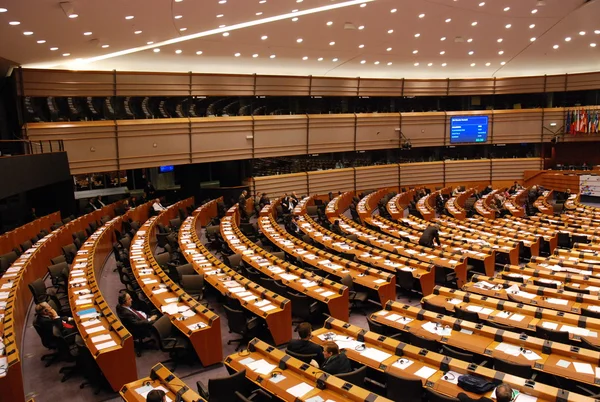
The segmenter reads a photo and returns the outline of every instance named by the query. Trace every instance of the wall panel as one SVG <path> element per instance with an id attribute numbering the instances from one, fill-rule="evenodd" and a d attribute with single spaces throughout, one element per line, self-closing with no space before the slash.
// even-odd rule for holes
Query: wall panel
<path id="1" fill-rule="evenodd" d="M 567 75 L 567 91 L 578 91 L 585 90 L 600 89 L 600 73 L 588 73 L 584 74 L 577 74 Z"/>
<path id="2" fill-rule="evenodd" d="M 308 115 L 309 133 L 309 154 L 331 152 L 354 151 L 355 129 L 355 114 L 324 114 L 322 115 Z"/>
<path id="3" fill-rule="evenodd" d="M 308 116 L 296 115 L 290 116 L 254 116 L 254 135 L 255 157 L 259 158 L 264 157 L 284 156 L 306 154 L 307 148 L 308 126 Z"/>
<path id="4" fill-rule="evenodd" d="M 20 69 L 23 81 L 23 88 L 22 92 L 27 96 L 39 97 L 52 96 L 114 96 L 114 78 L 115 74 L 112 72 L 80 72 L 60 70 L 52 70 Z"/>
<path id="5" fill-rule="evenodd" d="M 196 118 L 190 119 L 191 125 L 191 151 L 192 163 L 198 163 L 252 158 L 252 147 L 253 121 L 252 117 L 230 117 L 225 120 L 219 117 L 214 118 Z"/>
<path id="6" fill-rule="evenodd" d="M 160 73 L 140 73 L 120 73 L 116 75 L 116 90 L 117 96 L 186 96 L 190 95 L 190 74 Z"/>
<path id="7" fill-rule="evenodd" d="M 309 188 L 310 194 L 326 194 L 329 192 L 336 192 L 341 191 L 341 192 L 354 190 L 354 168 L 346 168 L 344 169 L 340 169 L 321 171 L 308 172 Z"/>
<path id="8" fill-rule="evenodd" d="M 403 80 L 401 79 L 371 79 L 361 78 L 359 82 L 359 96 L 375 96 L 379 97 L 386 96 L 402 96 Z"/>
<path id="9" fill-rule="evenodd" d="M 272 199 L 283 196 L 286 193 L 290 194 L 295 191 L 299 197 L 303 195 L 308 194 L 307 179 L 306 173 L 298 173 L 294 174 L 290 174 L 273 176 L 258 177 L 254 178 L 254 193 L 261 193 L 265 192 Z"/>
<path id="10" fill-rule="evenodd" d="M 364 167 L 355 168 L 356 174 L 356 191 L 375 190 L 386 187 L 391 188 L 398 188 L 399 184 L 399 168 L 397 164 L 391 164 L 393 165 L 388 165 Z"/>
<path id="11" fill-rule="evenodd" d="M 494 79 L 490 78 L 485 78 L 483 79 L 456 79 L 450 80 L 449 86 L 448 95 L 452 96 L 473 95 L 490 95 L 494 93 Z"/>
<path id="12" fill-rule="evenodd" d="M 310 93 L 310 77 L 294 76 L 264 76 L 256 75 L 256 81 L 255 94 L 258 96 L 308 96 Z"/>
<path id="13" fill-rule="evenodd" d="M 544 92 L 545 78 L 544 76 L 539 76 L 537 77 L 520 77 L 500 78 L 496 79 L 495 86 L 495 94 L 506 94 L 529 93 L 540 93 Z"/>
<path id="14" fill-rule="evenodd" d="M 401 120 L 401 130 L 404 136 L 410 140 L 413 147 L 438 146 L 444 145 L 446 136 L 445 126 L 446 124 L 446 114 L 443 112 L 433 112 L 429 113 L 402 113 Z"/>
<path id="15" fill-rule="evenodd" d="M 525 110 L 514 111 L 506 110 L 501 110 L 493 112 L 493 130 L 488 137 L 488 141 L 495 144 L 514 143 L 535 143 L 541 141 L 542 131 L 542 109 L 529 109 Z"/>
<path id="16" fill-rule="evenodd" d="M 320 77 L 311 77 L 311 91 L 310 95 L 315 96 L 358 96 L 358 78 L 342 78 Z"/>
<path id="17" fill-rule="evenodd" d="M 400 164 L 400 183 L 401 187 L 414 185 L 427 184 L 433 184 L 442 185 L 444 181 L 444 162 L 427 162 L 425 163 L 410 163 Z"/>
<path id="18" fill-rule="evenodd" d="M 190 148 L 189 119 L 161 119 L 159 120 L 148 120 L 141 124 L 135 121 L 119 121 L 117 125 L 120 165 L 122 169 L 129 169 L 162 165 L 172 165 L 190 163 Z"/>
<path id="19" fill-rule="evenodd" d="M 206 74 L 192 74 L 191 79 L 191 94 L 195 96 L 250 96 L 254 95 L 254 87 L 255 75 L 228 75 Z"/>
<path id="20" fill-rule="evenodd" d="M 512 159 L 492 159 L 492 182 L 506 180 L 523 180 L 523 172 L 526 170 L 540 170 L 542 161 L 541 158 L 514 158 Z"/>
<path id="21" fill-rule="evenodd" d="M 433 79 L 429 80 L 423 79 L 404 79 L 404 87 L 403 96 L 447 96 L 448 90 L 449 80 L 445 79 Z"/>
<path id="22" fill-rule="evenodd" d="M 396 113 L 382 113 L 380 114 L 357 114 L 356 135 L 356 150 L 363 150 L 384 149 L 395 148 L 399 146 L 399 133 L 397 130 L 400 126 L 400 114 Z"/>
<path id="23" fill-rule="evenodd" d="M 558 134 L 558 141 L 562 141 L 563 135 L 565 128 L 565 116 L 566 116 L 564 108 L 548 108 L 544 109 L 543 118 L 543 142 L 548 142 Z"/>
<path id="24" fill-rule="evenodd" d="M 546 92 L 562 92 L 566 90 L 567 80 L 567 75 L 564 74 L 562 75 L 546 76 L 546 82 L 545 86 L 546 88 Z"/>
<path id="25" fill-rule="evenodd" d="M 480 160 L 467 160 L 445 161 L 445 182 L 447 186 L 450 183 L 459 183 L 482 182 L 489 184 L 491 177 L 491 159 L 482 159 Z"/>

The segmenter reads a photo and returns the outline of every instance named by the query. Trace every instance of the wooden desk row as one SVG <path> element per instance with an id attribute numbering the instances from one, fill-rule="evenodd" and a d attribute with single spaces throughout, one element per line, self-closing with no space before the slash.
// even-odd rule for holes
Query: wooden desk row
<path id="1" fill-rule="evenodd" d="M 500 372 L 481 366 L 445 356 L 441 354 L 416 347 L 335 319 L 328 319 L 323 328 L 313 331 L 311 341 L 321 345 L 330 340 L 334 341 L 342 348 L 346 350 L 346 354 L 349 358 L 378 372 L 387 372 L 401 376 L 420 379 L 425 387 L 449 397 L 456 397 L 459 393 L 464 392 L 472 398 L 477 399 L 482 396 L 491 397 L 492 391 L 482 395 L 476 395 L 465 391 L 457 385 L 457 380 L 460 375 L 469 374 L 474 374 L 496 383 L 504 382 L 523 393 L 530 395 L 540 401 L 546 401 L 567 400 L 572 401 L 593 399 L 522 378 Z"/>
<path id="2" fill-rule="evenodd" d="M 547 231 L 548 235 L 558 236 L 559 233 L 568 233 L 570 236 L 575 235 L 583 236 L 589 241 L 598 242 L 600 239 L 600 230 L 597 229 L 600 224 L 600 222 L 590 222 L 586 224 L 580 222 L 574 223 L 562 220 L 562 215 L 554 220 L 555 216 L 543 215 L 538 214 L 527 218 L 508 217 L 501 220 L 500 221 L 503 226 L 509 226 L 506 224 L 516 224 L 527 225 Z"/>
<path id="3" fill-rule="evenodd" d="M 448 346 L 477 355 L 484 359 L 497 358 L 516 364 L 529 365 L 536 371 L 549 373 L 585 384 L 596 386 L 600 385 L 600 352 L 542 339 L 522 333 L 498 329 L 488 325 L 464 320 L 396 302 L 389 302 L 382 311 L 374 312 L 370 319 L 389 328 L 391 332 L 411 333 Z M 574 371 L 574 363 L 585 365 L 589 371 L 590 367 L 593 373 Z"/>
<path id="4" fill-rule="evenodd" d="M 170 279 L 156 261 L 153 254 L 156 244 L 156 237 L 157 223 L 167 223 L 177 215 L 179 208 L 185 208 L 194 202 L 191 198 L 172 205 L 159 215 L 151 218 L 140 227 L 132 241 L 130 251 L 130 260 L 132 271 L 140 287 L 146 296 L 158 310 L 168 315 L 171 322 L 190 342 L 203 366 L 207 366 L 221 362 L 223 358 L 220 317 L 192 298 Z"/>
<path id="5" fill-rule="evenodd" d="M 455 219 L 462 220 L 466 218 L 467 211 L 465 210 L 465 206 L 467 199 L 473 196 L 477 192 L 477 188 L 471 188 L 461 192 L 455 196 L 450 197 L 445 204 L 446 209 Z"/>
<path id="6" fill-rule="evenodd" d="M 496 189 L 491 192 L 487 194 L 482 196 L 481 198 L 476 201 L 474 207 L 476 212 L 483 217 L 489 219 L 495 219 L 497 212 L 497 208 L 490 206 L 495 200 L 495 196 L 502 190 Z"/>
<path id="7" fill-rule="evenodd" d="M 146 402 L 146 397 L 149 392 L 156 389 L 164 391 L 168 400 L 172 401 L 191 402 L 206 402 L 206 400 L 192 390 L 180 379 L 159 362 L 151 370 L 150 376 L 126 384 L 118 391 L 125 402 Z"/>
<path id="8" fill-rule="evenodd" d="M 360 199 L 356 207 L 358 215 L 363 223 L 366 218 L 370 218 L 373 210 L 377 208 L 379 200 L 391 191 L 386 188 L 383 189 L 380 189 L 369 194 Z"/>
<path id="9" fill-rule="evenodd" d="M 534 201 L 533 205 L 542 213 L 552 215 L 554 214 L 554 209 L 550 202 L 552 198 L 553 194 L 553 190 L 549 190 L 551 191 L 546 191 Z"/>
<path id="10" fill-rule="evenodd" d="M 130 219 L 143 222 L 147 220 L 152 201 L 128 211 L 124 216 L 115 217 L 96 230 L 80 248 L 73 262 L 69 275 L 68 298 L 74 321 L 80 334 L 102 372 L 114 391 L 119 391 L 123 384 L 137 379 L 137 373 L 133 338 L 106 302 L 98 285 L 97 278 L 101 273 L 107 258 L 111 255 L 114 235 L 114 231 L 121 229 L 123 219 Z"/>
<path id="11" fill-rule="evenodd" d="M 258 221 L 260 230 L 268 239 L 278 247 L 304 263 L 342 279 L 345 275 L 350 275 L 354 283 L 369 289 L 378 295 L 378 300 L 383 306 L 387 301 L 396 299 L 396 279 L 395 275 L 368 267 L 332 254 L 305 243 L 291 235 L 279 226 L 273 217 L 262 215 Z"/>
<path id="12" fill-rule="evenodd" d="M 504 206 L 511 214 L 512 216 L 519 217 L 525 217 L 526 213 L 524 206 L 529 192 L 529 188 L 522 188 L 505 201 Z"/>
<path id="13" fill-rule="evenodd" d="M 113 214 L 114 208 L 120 203 L 114 203 L 67 223 L 37 242 L 36 245 L 23 254 L 0 279 L 0 290 L 5 298 L 0 301 L 0 305 L 3 309 L 0 314 L 3 318 L 2 330 L 8 367 L 6 371 L 6 376 L 0 378 L 0 394 L 11 402 L 25 401 L 21 363 L 21 358 L 19 352 L 21 346 L 23 330 L 32 297 L 27 285 L 37 279 L 44 277 L 47 273 L 47 268 L 51 263 L 50 259 L 62 254 L 61 247 L 72 243 L 72 233 L 83 230 L 93 221 L 99 221 L 102 216 Z"/>
<path id="14" fill-rule="evenodd" d="M 0 255 L 2 255 L 10 252 L 15 248 L 19 248 L 21 243 L 31 239 L 35 236 L 39 234 L 42 229 L 51 232 L 51 226 L 56 222 L 60 222 L 61 220 L 60 212 L 54 212 L 54 213 L 44 216 L 8 232 L 0 235 Z"/>
<path id="15" fill-rule="evenodd" d="M 553 283 L 566 289 L 567 287 L 580 290 L 595 295 L 600 291 L 600 278 L 584 275 L 571 273 L 567 271 L 555 271 L 545 264 L 543 266 L 530 263 L 524 266 L 505 265 L 502 271 L 498 275 L 504 279 L 515 281 L 521 281 L 528 284 L 533 284 L 537 281 L 542 284 L 541 279 L 552 281 L 546 283 Z"/>
<path id="16" fill-rule="evenodd" d="M 208 251 L 200 241 L 197 234 L 201 229 L 201 216 L 206 213 L 202 209 L 211 207 L 205 204 L 194 211 L 194 215 L 186 218 L 179 231 L 179 241 L 180 247 L 187 261 L 192 264 L 195 270 L 199 275 L 203 275 L 205 281 L 224 296 L 238 300 L 243 308 L 265 321 L 276 345 L 284 344 L 290 341 L 292 336 L 292 323 L 291 304 L 288 299 L 264 288 L 241 275 L 224 264 Z"/>
<path id="17" fill-rule="evenodd" d="M 282 260 L 267 252 L 253 243 L 242 234 L 236 223 L 237 210 L 235 214 L 223 217 L 221 221 L 221 234 L 231 249 L 237 254 L 241 254 L 244 262 L 264 275 L 280 282 L 294 292 L 305 295 L 325 305 L 331 316 L 348 319 L 349 313 L 349 295 L 348 288 L 333 281 L 325 279 L 313 273 L 308 272 L 303 269 Z"/>
<path id="18" fill-rule="evenodd" d="M 416 191 L 415 189 L 411 189 L 407 191 L 399 193 L 390 199 L 386 205 L 387 211 L 392 217 L 392 219 L 397 220 L 404 216 L 405 210 L 409 207 L 410 203 L 414 198 Z"/>

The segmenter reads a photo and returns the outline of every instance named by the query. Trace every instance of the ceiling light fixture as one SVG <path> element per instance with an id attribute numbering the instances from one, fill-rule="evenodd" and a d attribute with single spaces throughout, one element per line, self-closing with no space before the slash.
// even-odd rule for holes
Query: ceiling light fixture
<path id="1" fill-rule="evenodd" d="M 16 26 L 20 24 L 20 22 L 18 21 L 12 21 L 8 23 L 10 24 L 8 25 Z"/>
<path id="2" fill-rule="evenodd" d="M 503 55 L 504 53 L 503 49 L 502 51 L 501 49 L 498 53 L 499 55 Z"/>
<path id="3" fill-rule="evenodd" d="M 274 55 L 270 55 L 271 60 L 272 59 L 276 58 L 276 55 L 272 54 Z"/>
<path id="4" fill-rule="evenodd" d="M 261 40 L 265 40 L 269 38 L 268 37 L 267 35 L 263 35 L 262 37 L 261 35 Z"/>
<path id="5" fill-rule="evenodd" d="M 438 54 L 443 55 L 445 54 L 445 51 L 439 51 L 441 52 Z"/>
<path id="6" fill-rule="evenodd" d="M 446 37 L 441 37 L 440 39 L 441 41 L 445 41 L 446 39 Z"/>
<path id="7" fill-rule="evenodd" d="M 470 66 L 472 67 L 476 66 L 476 63 L 471 63 Z"/>
<path id="8" fill-rule="evenodd" d="M 580 30 L 579 35 L 583 36 L 587 33 L 585 31 L 581 31 Z"/>
<path id="9" fill-rule="evenodd" d="M 180 19 L 184 16 L 180 15 L 177 15 L 173 18 L 176 19 Z"/>
<path id="10" fill-rule="evenodd" d="M 394 31 L 395 30 L 391 29 L 386 32 L 389 34 L 390 34 L 394 32 Z"/>
<path id="11" fill-rule="evenodd" d="M 263 14 L 263 12 L 257 12 L 255 15 L 259 16 Z"/>
<path id="12" fill-rule="evenodd" d="M 46 40 L 38 40 L 37 43 L 40 44 L 46 43 Z"/>
<path id="13" fill-rule="evenodd" d="M 135 30 L 134 34 L 138 35 L 142 33 L 142 31 L 140 30 L 136 31 Z"/>
<path id="14" fill-rule="evenodd" d="M 8 11 L 6 8 L 0 8 L 0 13 L 4 13 Z"/>
<path id="15" fill-rule="evenodd" d="M 227 3 L 227 0 L 220 0 L 219 3 L 219 4 L 223 4 Z"/>
<path id="16" fill-rule="evenodd" d="M 309 57 L 306 56 L 302 57 L 302 60 L 307 60 L 308 58 Z"/>
<path id="17" fill-rule="evenodd" d="M 303 39 L 301 38 L 299 38 L 295 41 L 298 43 L 302 43 L 303 41 Z"/>
<path id="18" fill-rule="evenodd" d="M 428 63 L 427 66 L 430 67 L 434 64 L 432 63 Z"/>
<path id="19" fill-rule="evenodd" d="M 326 24 L 328 26 L 330 26 L 334 23 L 332 21 L 328 21 Z"/>
<path id="20" fill-rule="evenodd" d="M 391 9 L 390 12 L 392 13 L 396 13 L 397 11 L 397 9 L 393 8 L 395 9 Z"/>
<path id="21" fill-rule="evenodd" d="M 379 65 L 381 63 L 379 61 L 375 61 L 374 63 L 375 65 Z"/>
<path id="22" fill-rule="evenodd" d="M 231 34 L 228 32 L 224 32 L 222 35 L 222 36 L 227 37 Z"/>
<path id="23" fill-rule="evenodd" d="M 485 2 L 480 2 L 479 5 L 481 7 L 485 5 Z"/>
<path id="24" fill-rule="evenodd" d="M 426 14 L 422 13 L 417 16 L 422 19 L 423 17 L 424 19 L 425 15 Z"/>
<path id="25" fill-rule="evenodd" d="M 571 41 L 572 38 L 570 37 L 566 37 L 565 40 L 567 42 Z"/>
<path id="26" fill-rule="evenodd" d="M 158 53 L 161 51 L 159 48 L 155 48 L 154 50 L 153 48 L 153 52 Z"/>
<path id="27" fill-rule="evenodd" d="M 506 12 L 510 10 L 510 7 L 505 7 L 503 10 Z"/>
<path id="28" fill-rule="evenodd" d="M 484 65 L 488 67 L 492 64 L 489 62 L 488 62 Z"/>
<path id="29" fill-rule="evenodd" d="M 558 43 L 557 45 L 556 43 L 553 47 L 553 49 L 558 49 L 559 47 Z"/>
<path id="30" fill-rule="evenodd" d="M 419 63 L 417 62 L 413 64 L 415 65 L 413 66 L 419 66 Z"/>
<path id="31" fill-rule="evenodd" d="M 197 50 L 196 55 L 202 55 L 203 53 L 203 51 L 198 51 Z"/>
<path id="32" fill-rule="evenodd" d="M 187 30 L 187 28 L 185 27 L 178 29 L 182 32 Z M 229 35 L 225 35 L 223 36 L 227 36 Z"/>
<path id="33" fill-rule="evenodd" d="M 102 44 L 102 48 L 107 48 L 110 46 L 107 44 L 103 45 Z"/>
<path id="34" fill-rule="evenodd" d="M 469 50 L 468 55 L 473 55 L 474 53 L 474 51 L 470 51 Z"/>
<path id="35" fill-rule="evenodd" d="M 392 62 L 388 62 L 387 65 L 390 66 L 392 65 Z"/>
<path id="36" fill-rule="evenodd" d="M 450 18 L 448 18 L 444 21 L 447 23 L 451 22 L 453 20 Z"/>
<path id="37" fill-rule="evenodd" d="M 531 14 L 535 14 L 539 11 L 537 9 L 533 9 L 532 11 L 531 9 Z"/>
<path id="38" fill-rule="evenodd" d="M 299 20 L 297 19 L 299 18 L 295 17 L 291 19 L 293 23 L 294 22 L 297 22 Z"/>
<path id="39" fill-rule="evenodd" d="M 441 65 L 442 67 L 446 67 L 447 65 L 447 63 L 442 63 Z"/>
<path id="40" fill-rule="evenodd" d="M 474 40 L 471 38 L 470 38 L 466 41 L 469 43 L 470 43 Z"/>
<path id="41" fill-rule="evenodd" d="M 503 66 L 506 64 L 505 60 L 504 62 L 503 60 L 500 64 Z"/>
<path id="42" fill-rule="evenodd" d="M 359 6 L 362 8 L 363 8 L 367 6 L 367 5 L 368 4 L 364 3 Z"/>
<path id="43" fill-rule="evenodd" d="M 536 39 L 536 37 L 533 37 L 529 39 L 531 40 L 529 41 L 534 42 Z"/>
<path id="44" fill-rule="evenodd" d="M 128 20 L 134 19 L 134 16 L 126 16 L 125 19 Z"/>
<path id="45" fill-rule="evenodd" d="M 364 25 L 362 25 L 358 27 L 359 30 L 363 30 L 365 28 Z"/>
<path id="46" fill-rule="evenodd" d="M 323 61 L 323 57 L 320 57 L 316 60 L 320 61 Z"/>
<path id="47" fill-rule="evenodd" d="M 73 19 L 77 18 L 80 15 L 73 13 L 71 14 L 70 15 L 69 13 L 68 18 Z"/>
<path id="48" fill-rule="evenodd" d="M 478 23 L 479 22 L 475 21 L 471 23 L 472 26 L 476 26 Z"/>
<path id="49" fill-rule="evenodd" d="M 335 42 L 333 41 L 328 43 L 330 44 L 328 45 L 332 46 L 335 45 Z"/>
<path id="50" fill-rule="evenodd" d="M 362 44 L 357 47 L 361 48 L 365 48 L 363 47 L 366 45 Z"/>
<path id="51" fill-rule="evenodd" d="M 338 60 L 338 58 L 333 58 L 332 60 L 333 62 L 337 62 Z"/>
<path id="52" fill-rule="evenodd" d="M 496 40 L 498 41 L 496 42 L 500 43 L 504 40 L 501 38 L 500 38 Z"/>
<path id="53" fill-rule="evenodd" d="M 420 33 L 417 33 L 413 36 L 416 38 L 420 37 Z"/>
<path id="54" fill-rule="evenodd" d="M 595 30 L 594 33 L 596 34 L 600 34 L 600 30 Z"/>
<path id="55" fill-rule="evenodd" d="M 83 34 L 84 36 L 88 36 L 92 35 L 92 32 L 91 32 L 87 31 L 89 32 L 84 32 Z"/>
<path id="56" fill-rule="evenodd" d="M 361 59 L 360 64 L 365 64 L 366 62 L 366 60 L 362 60 Z"/>
<path id="57" fill-rule="evenodd" d="M 590 47 L 596 47 L 597 46 L 596 43 L 590 43 Z"/>
<path id="58" fill-rule="evenodd" d="M 506 24 L 508 25 L 505 25 L 506 30 L 507 29 L 511 28 L 512 25 L 510 24 Z"/>
<path id="59" fill-rule="evenodd" d="M 62 56 L 66 57 L 70 56 L 70 53 L 63 53 Z"/>
<path id="60" fill-rule="evenodd" d="M 216 18 L 221 18 L 225 15 L 221 14 L 216 15 Z"/>
<path id="61" fill-rule="evenodd" d="M 51 51 L 55 51 L 59 49 L 58 47 L 51 47 L 50 49 Z"/>
<path id="62" fill-rule="evenodd" d="M 174 52 L 177 54 L 181 54 L 182 52 L 182 50 L 178 49 Z"/>
<path id="63" fill-rule="evenodd" d="M 388 47 L 386 50 L 387 52 L 388 50 L 388 52 L 392 50 L 392 47 Z"/>
<path id="64" fill-rule="evenodd" d="M 150 41 L 146 43 L 148 44 L 146 45 L 151 45 L 155 42 L 152 41 Z"/>
<path id="65" fill-rule="evenodd" d="M 33 32 L 31 31 L 26 31 L 22 33 L 26 36 L 30 36 L 33 35 Z"/>
<path id="66" fill-rule="evenodd" d="M 241 53 L 235 53 L 234 56 L 236 57 L 240 57 L 241 55 Z"/>
<path id="67" fill-rule="evenodd" d="M 413 50 L 412 54 L 413 53 L 414 54 L 418 54 L 418 50 Z"/>

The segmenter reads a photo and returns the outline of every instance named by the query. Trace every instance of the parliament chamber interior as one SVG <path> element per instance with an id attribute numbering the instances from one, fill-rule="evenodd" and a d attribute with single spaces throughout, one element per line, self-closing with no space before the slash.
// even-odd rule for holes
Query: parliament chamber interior
<path id="1" fill-rule="evenodd" d="M 129 0 L 77 1 L 0 0 L 0 237 L 0 402 L 202 402 L 269 401 L 305 402 L 600 401 L 600 48 L 600 0 Z"/>

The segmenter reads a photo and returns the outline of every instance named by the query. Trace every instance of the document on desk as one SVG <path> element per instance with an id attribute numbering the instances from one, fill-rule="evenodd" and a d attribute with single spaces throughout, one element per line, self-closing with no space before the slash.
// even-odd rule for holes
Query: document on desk
<path id="1" fill-rule="evenodd" d="M 255 306 L 259 307 L 263 307 L 271 303 L 270 302 L 270 301 L 266 299 L 255 303 Z"/>
<path id="2" fill-rule="evenodd" d="M 249 357 L 245 359 L 239 361 L 239 363 L 246 366 L 254 362 L 255 360 L 253 358 Z"/>
<path id="3" fill-rule="evenodd" d="M 558 367 L 567 368 L 570 366 L 571 362 L 563 359 L 560 359 L 556 364 Z"/>
<path id="4" fill-rule="evenodd" d="M 96 326 L 98 327 L 86 328 L 85 331 L 87 334 L 91 334 L 99 332 L 106 329 L 102 326 Z"/>
<path id="5" fill-rule="evenodd" d="M 323 292 L 322 295 L 324 297 L 329 297 L 335 294 L 333 291 L 325 291 L 327 292 Z"/>
<path id="6" fill-rule="evenodd" d="M 573 362 L 574 367 L 576 371 L 576 372 L 581 373 L 594 375 L 595 373 L 593 368 L 590 364 L 586 363 L 577 362 Z"/>
<path id="7" fill-rule="evenodd" d="M 540 360 L 541 358 L 543 358 L 533 351 L 528 349 L 526 349 L 520 353 L 527 359 L 531 361 Z"/>
<path id="8" fill-rule="evenodd" d="M 271 304 L 265 306 L 260 308 L 262 311 L 267 312 L 272 310 L 276 308 L 277 307 Z"/>
<path id="9" fill-rule="evenodd" d="M 252 300 L 257 299 L 257 296 L 251 295 L 246 297 L 243 297 L 242 301 L 243 300 L 248 302 Z"/>
<path id="10" fill-rule="evenodd" d="M 392 364 L 393 366 L 403 370 L 405 369 L 414 363 L 415 362 L 411 360 L 406 358 L 401 358 L 396 361 L 396 362 Z"/>
<path id="11" fill-rule="evenodd" d="M 518 322 L 522 321 L 525 317 L 524 315 L 517 314 L 513 314 L 509 319 L 513 321 L 517 321 Z"/>
<path id="12" fill-rule="evenodd" d="M 462 303 L 463 301 L 460 299 L 454 298 L 450 300 L 449 299 L 449 303 L 453 305 L 457 305 Z M 473 306 L 468 306 L 471 307 L 475 307 Z"/>
<path id="13" fill-rule="evenodd" d="M 360 353 L 362 357 L 363 356 L 372 360 L 376 361 L 380 363 L 393 355 L 374 348 L 366 348 L 365 350 Z"/>
<path id="14" fill-rule="evenodd" d="M 568 304 L 568 300 L 553 298 L 548 298 L 547 297 L 546 302 L 553 304 L 561 305 L 565 306 Z"/>
<path id="15" fill-rule="evenodd" d="M 110 347 L 117 346 L 117 344 L 115 341 L 111 340 L 110 341 L 98 344 L 95 344 L 95 345 L 98 350 L 102 350 Z"/>
<path id="16" fill-rule="evenodd" d="M 423 367 L 414 373 L 415 375 L 425 379 L 427 379 L 433 375 L 437 370 L 433 368 L 427 366 L 423 366 Z"/>
<path id="17" fill-rule="evenodd" d="M 558 327 L 558 323 L 550 322 L 542 322 L 542 327 L 548 329 L 552 330 L 556 330 Z"/>
<path id="18" fill-rule="evenodd" d="M 387 281 L 384 279 L 378 279 L 373 282 L 377 284 L 385 283 Z"/>
<path id="19" fill-rule="evenodd" d="M 255 373 L 266 375 L 272 372 L 276 367 L 275 365 L 268 363 L 266 360 L 262 359 L 261 360 L 255 361 L 247 365 L 247 367 L 251 370 L 257 372 Z"/>
<path id="20" fill-rule="evenodd" d="M 183 312 L 182 311 L 182 316 L 186 318 L 189 318 L 195 316 L 196 314 L 194 310 L 189 309 Z"/>
<path id="21" fill-rule="evenodd" d="M 302 382 L 288 389 L 287 388 L 287 393 L 288 393 L 297 398 L 300 398 L 306 394 L 314 389 L 314 387 L 306 383 Z"/>
<path id="22" fill-rule="evenodd" d="M 166 288 L 160 288 L 152 291 L 155 295 L 163 293 L 168 291 L 168 289 Z"/>
<path id="23" fill-rule="evenodd" d="M 565 331 L 576 335 L 583 336 L 588 336 L 590 331 L 584 328 L 575 327 L 567 325 L 562 325 L 562 327 L 558 330 L 561 331 Z"/>
<path id="24" fill-rule="evenodd" d="M 280 274 L 280 277 L 283 279 L 290 281 L 294 281 L 294 280 L 298 279 L 298 276 L 291 274 Z"/>
<path id="25" fill-rule="evenodd" d="M 387 319 L 392 321 L 396 321 L 401 318 L 401 316 L 397 314 L 390 314 L 388 317 L 387 315 Z"/>
<path id="26" fill-rule="evenodd" d="M 161 312 L 164 313 L 171 315 L 178 313 L 178 307 L 177 303 L 172 303 L 170 304 L 161 306 Z"/>
<path id="27" fill-rule="evenodd" d="M 495 349 L 503 352 L 509 355 L 514 356 L 518 356 L 520 353 L 520 347 L 519 347 L 502 342 L 497 345 Z"/>

